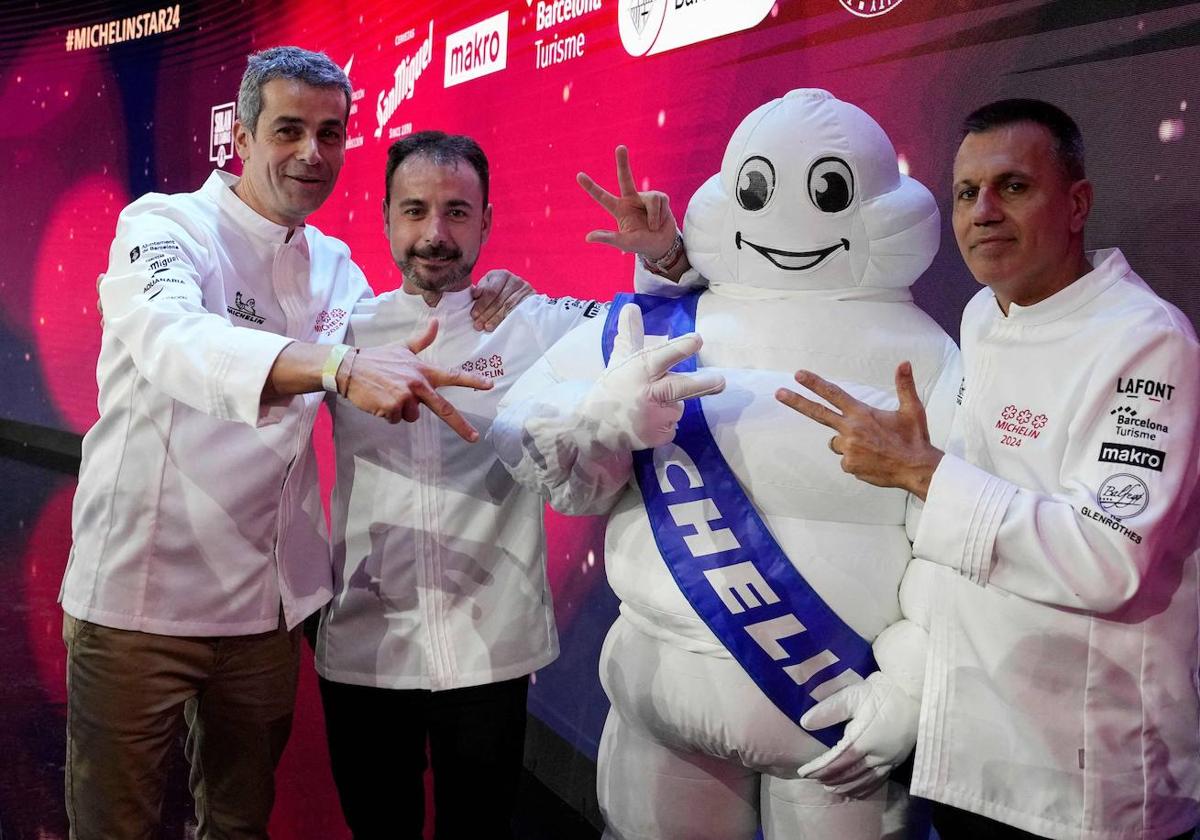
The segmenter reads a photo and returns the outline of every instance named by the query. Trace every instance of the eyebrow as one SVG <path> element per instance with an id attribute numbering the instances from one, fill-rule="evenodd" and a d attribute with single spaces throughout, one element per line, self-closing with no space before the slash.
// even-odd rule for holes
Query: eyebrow
<path id="1" fill-rule="evenodd" d="M 399 207 L 427 207 L 429 203 L 422 199 L 414 197 L 408 197 L 406 198 L 398 198 L 396 202 Z M 446 207 L 456 209 L 461 208 L 474 209 L 474 205 L 468 199 L 450 199 L 445 204 Z"/>
<path id="2" fill-rule="evenodd" d="M 1033 177 L 1028 173 L 1016 169 L 1006 171 L 993 178 L 984 179 L 993 182 L 1003 182 L 1014 178 L 1029 179 Z M 977 186 L 979 182 L 973 179 L 963 178 L 954 182 L 953 186 L 956 188 L 962 186 Z"/>
<path id="3" fill-rule="evenodd" d="M 283 115 L 275 118 L 272 123 L 273 126 L 292 125 L 303 125 L 306 121 L 300 117 Z M 319 124 L 322 127 L 343 127 L 345 123 L 342 119 L 331 118 L 323 121 Z"/>

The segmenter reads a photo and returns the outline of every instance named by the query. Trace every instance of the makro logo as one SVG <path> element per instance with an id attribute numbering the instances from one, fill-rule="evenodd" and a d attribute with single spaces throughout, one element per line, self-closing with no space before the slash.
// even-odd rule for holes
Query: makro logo
<path id="1" fill-rule="evenodd" d="M 1165 462 L 1166 453 L 1160 450 L 1128 444 L 1102 442 L 1098 460 L 1102 462 L 1118 463 L 1144 467 L 1162 473 Z"/>
<path id="2" fill-rule="evenodd" d="M 776 0 L 618 0 L 618 28 L 623 45 L 628 53 L 635 56 L 653 55 L 748 29 L 760 23 L 775 5 Z"/>
<path id="3" fill-rule="evenodd" d="M 900 5 L 903 0 L 838 0 L 844 9 L 854 15 L 865 18 L 877 17 L 893 10 Z"/>
<path id="4" fill-rule="evenodd" d="M 211 110 L 210 125 L 210 148 L 209 161 L 216 162 L 219 168 L 223 168 L 225 164 L 233 155 L 233 125 L 235 118 L 235 102 L 229 102 L 221 105 L 213 106 Z"/>
<path id="5" fill-rule="evenodd" d="M 396 68 L 392 87 L 379 93 L 376 114 L 378 126 L 374 133 L 375 138 L 381 137 L 383 129 L 402 103 L 413 96 L 416 82 L 432 60 L 433 38 L 433 20 L 429 21 L 427 37 L 415 53 L 405 58 Z"/>
<path id="6" fill-rule="evenodd" d="M 447 36 L 445 46 L 444 87 L 449 87 L 506 69 L 507 62 L 508 12 L 506 11 Z"/>

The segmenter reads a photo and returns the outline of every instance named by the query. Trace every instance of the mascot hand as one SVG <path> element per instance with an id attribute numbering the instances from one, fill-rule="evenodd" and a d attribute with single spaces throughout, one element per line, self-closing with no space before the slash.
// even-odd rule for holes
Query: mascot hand
<path id="1" fill-rule="evenodd" d="M 670 368 L 699 351 L 702 339 L 694 333 L 678 337 L 655 347 L 646 347 L 641 312 L 636 305 L 628 304 L 619 312 L 618 329 L 607 370 L 594 385 L 579 410 L 586 424 L 594 426 L 602 443 L 613 448 L 637 450 L 663 445 L 673 439 L 677 422 L 683 414 L 682 400 L 720 392 L 724 387 L 724 378 L 717 374 L 703 371 L 692 374 L 671 373 Z"/>
<path id="2" fill-rule="evenodd" d="M 830 791 L 847 796 L 865 796 L 883 784 L 889 772 L 898 764 L 905 760 L 915 745 L 920 704 L 881 671 L 869 675 L 865 681 L 848 686 L 817 704 L 802 717 L 800 723 L 807 730 L 818 730 L 848 720 L 842 739 L 831 749 L 798 769 L 798 776 L 821 781 Z"/>

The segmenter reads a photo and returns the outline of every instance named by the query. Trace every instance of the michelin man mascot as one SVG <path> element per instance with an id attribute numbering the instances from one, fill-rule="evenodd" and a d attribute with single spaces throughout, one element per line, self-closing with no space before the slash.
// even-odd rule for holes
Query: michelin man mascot
<path id="1" fill-rule="evenodd" d="M 491 433 L 502 458 L 520 482 L 543 493 L 557 510 L 572 514 L 611 512 L 604 545 L 607 576 L 622 605 L 601 652 L 600 678 L 611 703 L 599 751 L 598 788 L 609 839 L 628 840 L 751 840 L 761 824 L 766 840 L 879 838 L 902 828 L 904 806 L 888 808 L 886 775 L 915 744 L 926 640 L 922 610 L 931 572 L 913 560 L 906 526 L 915 529 L 920 504 L 902 491 L 871 487 L 842 472 L 827 429 L 790 411 L 773 396 L 799 368 L 818 369 L 858 399 L 894 410 L 898 362 L 910 359 L 935 442 L 948 426 L 959 378 L 956 348 L 946 334 L 912 303 L 909 287 L 933 260 L 941 231 L 936 202 L 923 186 L 899 172 L 894 147 L 866 113 L 819 90 L 795 90 L 749 113 L 728 143 L 720 172 L 700 187 L 687 208 L 683 238 L 692 269 L 679 286 L 640 271 L 639 286 L 676 296 L 623 296 L 604 325 L 582 327 L 561 340 L 511 391 Z M 619 149 L 618 168 L 624 198 L 637 195 Z"/>

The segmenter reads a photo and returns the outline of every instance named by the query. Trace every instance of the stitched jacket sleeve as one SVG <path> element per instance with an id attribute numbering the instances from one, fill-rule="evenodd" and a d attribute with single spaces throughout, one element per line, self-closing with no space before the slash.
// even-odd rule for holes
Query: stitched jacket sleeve
<path id="1" fill-rule="evenodd" d="M 526 315 L 538 347 L 543 354 L 573 329 L 594 319 L 604 320 L 611 303 L 565 297 L 552 298 L 539 294 L 531 296 L 519 306 L 518 311 Z"/>
<path id="2" fill-rule="evenodd" d="M 596 422 L 582 417 L 578 409 L 604 368 L 600 342 L 605 319 L 597 317 L 573 330 L 560 340 L 516 382 L 502 401 L 490 432 L 492 443 L 504 464 L 517 482 L 546 498 L 556 511 L 572 515 L 606 513 L 616 501 L 631 476 L 632 458 L 629 450 L 611 450 L 598 443 Z"/>
<path id="3" fill-rule="evenodd" d="M 916 554 L 951 568 L 979 584 L 996 587 L 1033 601 L 1087 612 L 1110 613 L 1127 604 L 1154 574 L 1191 546 L 1180 542 L 1182 515 L 1194 490 L 1197 473 L 1197 406 L 1200 402 L 1200 351 L 1190 328 L 1176 312 L 1167 324 L 1162 317 L 1132 319 L 1123 325 L 1123 335 L 1095 358 L 1083 401 L 1071 406 L 1072 420 L 1056 483 L 1063 489 L 1044 493 L 999 477 L 948 453 L 935 472 L 917 533 Z M 1114 417 L 1125 404 L 1117 393 L 1117 383 L 1143 379 L 1171 385 L 1171 398 L 1149 403 L 1140 420 L 1164 429 L 1155 444 L 1140 446 L 1114 438 Z"/>
<path id="4" fill-rule="evenodd" d="M 226 318 L 208 311 L 204 305 L 206 284 L 220 282 L 212 274 L 214 260 L 208 245 L 150 202 L 141 201 L 121 213 L 106 272 L 100 287 L 105 333 L 119 341 L 144 379 L 171 397 L 211 416 L 256 425 L 270 421 L 260 404 L 262 388 L 278 354 L 294 339 L 264 331 L 232 326 Z"/>

